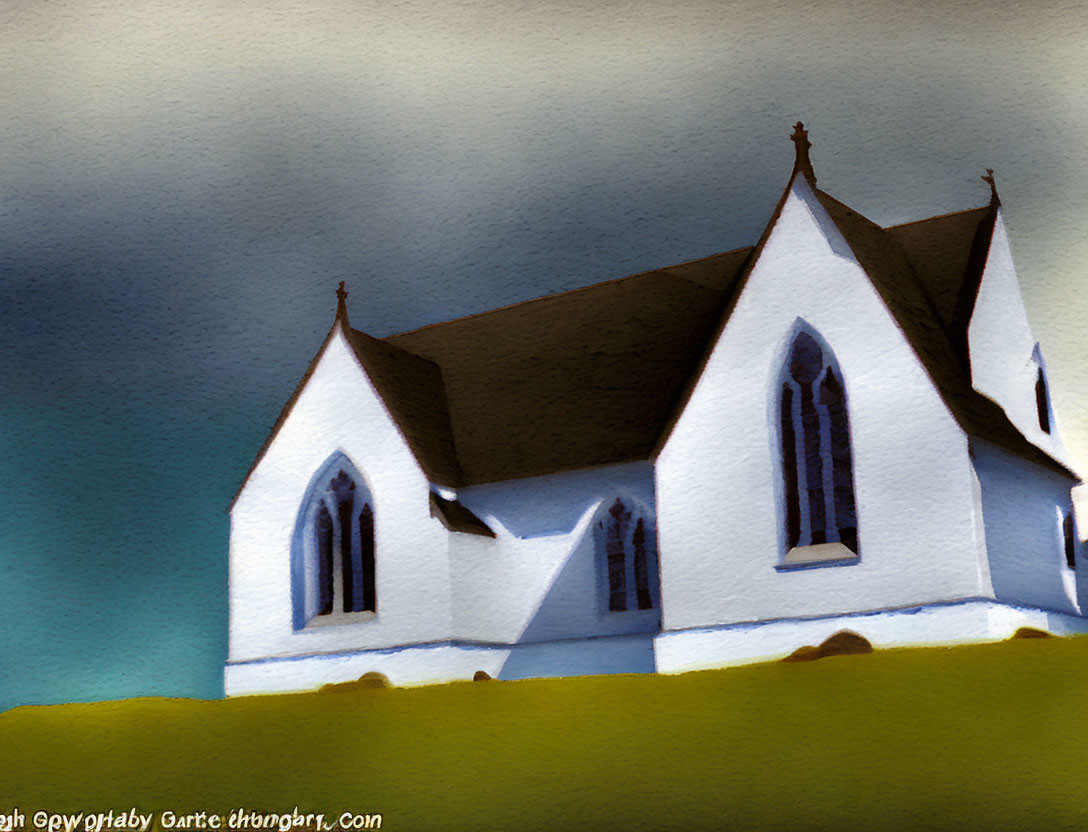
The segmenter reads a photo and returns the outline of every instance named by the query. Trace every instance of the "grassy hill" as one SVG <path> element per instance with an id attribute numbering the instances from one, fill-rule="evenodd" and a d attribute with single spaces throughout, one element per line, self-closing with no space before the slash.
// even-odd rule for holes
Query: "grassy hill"
<path id="1" fill-rule="evenodd" d="M 455 684 L 431 687 L 251 697 L 217 701 L 155 699 L 19 708 L 0 715 L 0 810 L 96 811 L 140 807 L 144 812 L 249 809 L 276 811 L 381 813 L 385 830 L 729 829 L 834 830 L 1088 830 L 1088 638 L 1064 638 L 935 649 L 894 650 L 794 664 L 777 663 L 673 676 L 617 676 Z"/>

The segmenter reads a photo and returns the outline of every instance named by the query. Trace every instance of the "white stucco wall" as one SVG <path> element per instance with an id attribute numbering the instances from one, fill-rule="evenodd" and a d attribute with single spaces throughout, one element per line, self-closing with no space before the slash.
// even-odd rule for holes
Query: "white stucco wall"
<path id="1" fill-rule="evenodd" d="M 229 604 L 230 608 L 229 660 L 235 660 L 382 647 L 450 638 L 452 628 L 447 531 L 430 514 L 428 481 L 345 340 L 337 328 L 307 384 L 231 509 Z M 300 508 L 313 478 L 333 452 L 342 451 L 365 478 L 374 501 L 377 614 L 369 620 L 295 630 L 292 623 L 291 547 Z"/>
<path id="2" fill-rule="evenodd" d="M 648 634 L 499 646 L 454 642 L 431 645 L 415 645 L 386 650 L 365 650 L 308 656 L 275 658 L 226 665 L 225 690 L 228 696 L 251 694 L 311 690 L 326 684 L 352 681 L 369 672 L 383 673 L 393 685 L 406 686 L 472 679 L 476 671 L 483 670 L 495 679 L 509 680 L 547 676 L 573 676 L 655 671 L 653 635 Z"/>
<path id="3" fill-rule="evenodd" d="M 1075 571 L 1067 568 L 1061 519 L 1071 509 L 1071 480 L 1013 455 L 988 443 L 973 440 L 971 444 L 975 466 L 980 482 L 988 561 L 994 596 L 997 600 L 1078 614 Z"/>
<path id="4" fill-rule="evenodd" d="M 1031 330 L 1014 266 L 1002 209 L 998 210 L 983 275 L 968 330 L 968 338 L 973 386 L 1000 404 L 1016 427 L 1032 442 L 1069 465 L 1052 406 L 1050 410 L 1051 433 L 1047 434 L 1039 426 L 1035 388 L 1038 367 L 1042 364 L 1045 374 L 1045 362 L 1037 362 L 1033 356 L 1037 342 Z"/>
<path id="5" fill-rule="evenodd" d="M 477 641 L 511 643 L 640 632 L 657 629 L 659 609 L 608 612 L 606 574 L 594 540 L 593 524 L 618 496 L 630 510 L 638 506 L 652 518 L 654 508 L 653 466 L 649 461 L 581 470 L 459 489 L 458 499 L 491 526 L 498 536 L 494 539 L 454 533 L 451 540 L 455 637 Z"/>
<path id="6" fill-rule="evenodd" d="M 976 489 L 965 437 L 874 288 L 802 177 L 798 177 L 746 286 L 658 460 L 656 473 L 663 595 L 663 626 L 667 630 L 767 619 L 880 609 L 978 595 L 982 583 L 976 536 Z M 849 407 L 861 560 L 855 564 L 776 572 L 785 545 L 777 404 L 779 374 L 798 317 L 816 330 L 833 350 L 843 374 Z"/>
<path id="7" fill-rule="evenodd" d="M 1020 627 L 1028 627 L 1062 635 L 1088 632 L 1088 621 L 1078 616 L 1038 608 L 1003 604 L 983 598 L 918 607 L 809 619 L 793 619 L 661 633 L 655 640 L 657 672 L 674 673 L 779 659 L 805 645 L 816 646 L 836 632 L 848 630 L 863 636 L 876 648 L 951 644 L 1002 640 L 1008 638 Z"/>
<path id="8" fill-rule="evenodd" d="M 1076 527 L 1078 531 L 1078 536 L 1082 542 L 1088 537 L 1088 485 L 1079 482 L 1072 490 L 1072 497 L 1076 522 Z"/>

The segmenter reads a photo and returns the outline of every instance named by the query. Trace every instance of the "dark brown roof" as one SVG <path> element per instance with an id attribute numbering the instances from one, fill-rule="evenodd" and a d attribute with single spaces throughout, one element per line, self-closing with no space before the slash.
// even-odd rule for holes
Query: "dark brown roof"
<path id="1" fill-rule="evenodd" d="M 959 330 L 944 324 L 936 302 L 922 287 L 935 282 L 937 275 L 931 271 L 920 279 L 893 233 L 889 233 L 824 192 L 816 191 L 817 197 L 839 229 L 931 377 L 956 420 L 968 435 L 993 443 L 1017 455 L 1075 478 L 1065 466 L 1028 441 L 1010 421 L 1002 407 L 971 387 L 969 365 L 952 343 Z M 945 272 L 946 278 L 956 284 L 957 296 L 973 276 L 966 271 L 968 259 L 958 254 L 966 272 L 961 276 L 952 271 Z M 969 248 L 976 235 L 977 226 L 958 240 Z M 944 231 L 938 221 L 931 221 L 930 232 L 939 238 Z M 977 293 L 977 281 L 971 294 Z M 988 223 L 992 230 L 992 215 Z"/>
<path id="2" fill-rule="evenodd" d="M 966 365 L 968 361 L 967 346 L 967 331 L 985 265 L 997 212 L 997 204 L 888 228 L 884 233 L 900 246 L 933 303 L 959 360 Z"/>
<path id="3" fill-rule="evenodd" d="M 430 498 L 431 514 L 439 519 L 446 528 L 452 531 L 479 535 L 495 538 L 496 534 L 490 527 L 469 509 L 457 500 L 447 500 L 431 491 Z"/>
<path id="4" fill-rule="evenodd" d="M 888 228 L 884 232 L 899 245 L 932 299 L 943 322 L 947 325 L 953 320 L 961 288 L 967 276 L 969 260 L 975 235 L 981 228 L 985 229 L 983 253 L 987 250 L 995 212 L 991 205 L 930 218 Z M 977 271 L 976 278 L 981 274 L 981 267 Z"/>
<path id="5" fill-rule="evenodd" d="M 750 249 L 743 249 L 616 280 L 393 336 L 386 341 L 441 365 L 458 458 L 466 483 L 480 483 L 649 457 L 679 394 L 719 318 Z"/>
<path id="6" fill-rule="evenodd" d="M 435 363 L 396 346 L 345 326 L 347 339 L 425 472 L 432 481 L 452 485 L 460 484 L 463 480 L 451 430 L 442 371 Z"/>
<path id="7" fill-rule="evenodd" d="M 652 457 L 667 435 L 729 315 L 799 173 L 795 172 L 757 246 L 744 248 L 379 339 L 347 327 L 346 312 L 339 311 L 350 343 L 429 478 L 450 486 L 482 483 Z M 964 432 L 1071 477 L 1076 475 L 1024 438 L 996 403 L 971 388 L 965 335 L 993 229 L 997 204 L 883 229 L 824 192 L 813 189 L 878 291 Z M 316 364 L 316 357 L 254 462 L 255 467 Z M 454 504 L 438 506 L 446 522 L 474 525 Z"/>
<path id="8" fill-rule="evenodd" d="M 459 484 L 461 477 L 450 431 L 441 372 L 436 365 L 361 332 L 350 328 L 341 298 L 336 320 L 287 402 L 282 409 L 232 499 L 228 511 L 232 508 L 259 462 L 264 456 L 312 375 L 339 325 L 361 364 L 367 368 L 368 374 L 424 470 L 432 480 L 440 483 Z"/>

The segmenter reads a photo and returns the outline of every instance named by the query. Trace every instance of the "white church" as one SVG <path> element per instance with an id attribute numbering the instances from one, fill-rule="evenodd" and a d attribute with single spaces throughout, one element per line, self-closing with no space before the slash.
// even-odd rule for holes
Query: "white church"
<path id="1" fill-rule="evenodd" d="M 987 206 L 883 229 L 817 188 L 806 131 L 796 124 L 794 172 L 756 245 L 379 339 L 351 327 L 342 283 L 332 327 L 261 449 L 231 506 L 227 695 L 309 689 L 379 671 L 397 686 L 473 678 L 478 670 L 497 678 L 694 670 L 777 658 L 848 628 L 879 647 L 1003 639 L 1023 625 L 1059 633 L 1088 630 L 1088 569 L 1080 569 L 1070 490 L 1077 483 L 1051 407 L 1044 357 L 1028 325 L 992 174 Z"/>

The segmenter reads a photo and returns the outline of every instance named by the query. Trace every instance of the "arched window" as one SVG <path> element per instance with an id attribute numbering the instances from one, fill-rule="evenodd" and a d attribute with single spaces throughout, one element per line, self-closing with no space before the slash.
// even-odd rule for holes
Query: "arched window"
<path id="1" fill-rule="evenodd" d="M 1042 431 L 1048 434 L 1051 432 L 1049 412 L 1049 398 L 1046 380 L 1043 369 L 1040 366 L 1037 370 L 1037 376 L 1035 386 L 1036 401 L 1038 418 L 1039 425 Z"/>
<path id="2" fill-rule="evenodd" d="M 778 410 L 781 432 L 785 511 L 786 550 L 825 543 L 840 542 L 854 553 L 858 553 L 858 540 L 847 395 L 833 355 L 808 332 L 801 329 L 793 340 L 782 375 Z"/>
<path id="3" fill-rule="evenodd" d="M 1076 566 L 1076 555 L 1079 542 L 1072 508 L 1063 512 L 1062 523 L 1062 533 L 1065 557 L 1067 567 L 1074 570 Z"/>
<path id="4" fill-rule="evenodd" d="M 596 523 L 596 536 L 608 599 L 607 608 L 611 612 L 652 609 L 656 607 L 658 593 L 656 548 L 653 542 L 652 518 L 617 497 L 599 517 Z"/>
<path id="5" fill-rule="evenodd" d="M 1040 345 L 1036 343 L 1031 356 L 1036 368 L 1035 395 L 1039 427 L 1045 433 L 1050 434 L 1052 429 L 1051 421 L 1049 392 Z"/>
<path id="6" fill-rule="evenodd" d="M 327 623 L 350 613 L 376 612 L 374 515 L 373 502 L 363 482 L 345 458 L 328 465 L 314 483 L 301 513 L 296 541 L 296 563 L 293 570 L 296 628 L 311 623 Z"/>

